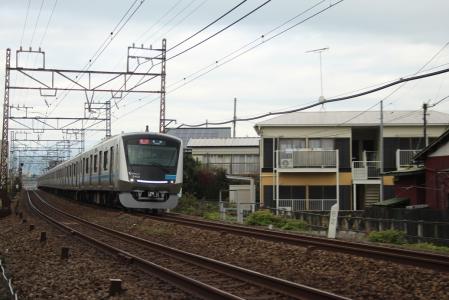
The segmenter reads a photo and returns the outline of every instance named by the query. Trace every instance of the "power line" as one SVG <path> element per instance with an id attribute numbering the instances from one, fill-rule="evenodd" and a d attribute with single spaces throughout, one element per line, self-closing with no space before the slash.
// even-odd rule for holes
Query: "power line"
<path id="1" fill-rule="evenodd" d="M 25 30 L 27 24 L 29 12 L 30 8 L 31 0 L 28 0 L 28 2 L 26 14 L 25 20 L 22 31 L 20 43 L 20 46 L 23 46 L 23 41 Z"/>
<path id="2" fill-rule="evenodd" d="M 139 0 L 135 0 L 128 9 L 113 29 L 113 30 L 107 38 L 103 42 L 97 50 L 92 57 L 85 65 L 81 70 L 86 70 L 90 68 L 102 54 L 111 43 L 117 36 L 135 14 L 145 1 L 146 0 L 140 0 L 140 2 L 124 22 L 123 21 L 135 5 Z M 69 92 L 66 92 L 59 101 L 53 108 L 50 112 L 49 115 L 53 113 L 63 100 L 65 99 Z M 84 74 L 82 74 L 77 78 L 76 82 L 82 78 Z M 72 86 L 76 84 L 73 82 Z"/>
<path id="3" fill-rule="evenodd" d="M 223 32 L 237 23 L 244 19 L 258 10 L 270 2 L 272 0 L 268 0 L 263 3 L 240 18 L 233 22 L 227 26 L 208 37 L 188 48 L 170 57 L 165 61 L 167 61 L 171 60 L 195 48 L 214 37 L 219 34 Z"/>
<path id="4" fill-rule="evenodd" d="M 44 0 L 42 0 L 41 3 L 38 14 L 38 16 L 37 16 L 34 28 L 31 39 L 30 46 L 32 46 L 37 27 L 40 17 L 44 2 Z"/>
<path id="5" fill-rule="evenodd" d="M 278 112 L 270 112 L 260 115 L 252 117 L 246 118 L 240 118 L 235 121 L 249 121 L 258 119 L 270 116 L 291 113 L 301 111 L 323 104 L 342 101 L 351 99 L 371 94 L 402 83 L 421 79 L 438 75 L 443 74 L 449 72 L 449 68 L 438 71 L 415 76 L 410 77 L 406 78 L 401 78 L 391 83 L 363 92 L 343 97 L 340 97 L 317 102 L 313 104 L 301 107 L 297 109 L 289 110 Z M 222 125 L 230 123 L 235 120 L 228 120 L 230 121 L 218 122 L 208 122 L 209 125 Z M 201 124 L 191 125 L 187 124 L 183 124 L 177 127 L 179 128 L 184 126 L 189 127 L 200 127 L 206 125 L 206 122 Z"/>
<path id="6" fill-rule="evenodd" d="M 236 9 L 245 3 L 248 0 L 243 0 L 235 6 L 223 14 L 221 16 L 199 30 L 195 33 L 191 35 L 182 41 L 167 49 L 167 53 L 168 52 L 178 47 L 207 29 L 222 19 Z"/>
<path id="7" fill-rule="evenodd" d="M 178 0 L 175 4 L 168 9 L 162 16 L 147 29 L 137 38 L 136 39 L 136 40 L 140 40 L 142 38 L 149 32 L 159 23 L 160 23 L 162 19 L 163 19 L 175 9 L 183 0 Z"/>
<path id="8" fill-rule="evenodd" d="M 322 13 L 327 10 L 340 3 L 345 0 L 341 0 L 324 8 L 310 16 L 296 23 L 292 26 L 266 41 L 264 40 L 258 44 L 219 64 L 218 65 L 219 60 L 218 59 L 215 63 L 203 68 L 196 72 L 173 84 L 170 86 L 177 84 L 178 82 L 185 81 L 185 79 L 205 70 L 203 69 L 208 69 L 212 65 L 216 66 L 214 68 L 202 73 L 199 75 L 186 82 L 182 85 L 174 89 L 167 92 L 167 94 L 175 91 L 183 87 L 187 84 L 203 76 L 224 65 L 245 54 L 261 45 L 270 40 L 284 33 Z M 279 28 L 284 25 L 312 10 L 325 1 L 319 1 L 319 2 L 298 14 L 281 25 L 275 28 Z M 264 34 L 262 36 L 225 56 L 219 59 L 222 60 L 229 57 L 264 37 Z M 145 103 L 119 117 L 118 119 L 122 118 L 127 115 L 143 107 L 150 103 Z M 273 32 L 274 29 L 268 32 Z M 155 100 L 151 100 L 152 103 Z"/>
<path id="9" fill-rule="evenodd" d="M 51 11 L 49 18 L 44 31 L 43 35 L 39 44 L 39 47 L 43 45 L 42 44 L 46 36 L 48 28 L 53 16 L 58 0 L 55 0 L 54 4 Z"/>
<path id="10" fill-rule="evenodd" d="M 151 35 L 153 36 L 159 33 L 161 30 L 172 22 L 180 15 L 196 2 L 198 0 L 191 0 L 190 2 L 179 11 L 166 22 L 158 29 Z M 144 42 L 148 42 L 151 38 L 152 37 L 148 37 Z"/>

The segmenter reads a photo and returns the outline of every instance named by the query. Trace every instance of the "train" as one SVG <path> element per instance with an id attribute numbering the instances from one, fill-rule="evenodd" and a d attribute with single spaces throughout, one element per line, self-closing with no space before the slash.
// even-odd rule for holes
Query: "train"
<path id="1" fill-rule="evenodd" d="M 122 206 L 128 209 L 141 209 L 159 212 L 176 207 L 182 192 L 183 168 L 183 149 L 182 140 L 176 137 L 160 133 L 142 132 L 124 133 L 107 138 L 88 150 L 48 170 L 37 179 L 37 188 L 71 197 L 80 201 L 99 204 L 105 206 Z"/>

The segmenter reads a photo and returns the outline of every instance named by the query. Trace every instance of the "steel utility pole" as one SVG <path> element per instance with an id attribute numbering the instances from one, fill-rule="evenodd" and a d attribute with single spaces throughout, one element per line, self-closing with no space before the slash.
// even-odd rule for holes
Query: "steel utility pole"
<path id="1" fill-rule="evenodd" d="M 380 202 L 383 202 L 384 194 L 384 183 L 383 176 L 384 168 L 384 164 L 383 137 L 383 128 L 384 124 L 383 115 L 383 100 L 381 100 L 380 103 L 380 131 L 379 133 L 380 137 L 379 142 L 380 148 L 379 153 L 380 151 L 380 177 L 381 181 L 380 186 L 380 192 L 379 194 Z"/>
<path id="2" fill-rule="evenodd" d="M 161 133 L 165 133 L 166 121 L 166 109 L 165 99 L 166 93 L 165 89 L 166 83 L 166 39 L 162 39 L 161 68 L 161 75 L 160 106 L 160 121 L 159 132 Z"/>
<path id="3" fill-rule="evenodd" d="M 2 202 L 2 208 L 10 210 L 10 200 L 7 192 L 8 180 L 8 144 L 9 140 L 8 139 L 9 125 L 8 121 L 9 113 L 9 97 L 10 75 L 10 67 L 11 51 L 9 47 L 6 51 L 6 59 L 5 82 L 4 102 L 3 111 L 2 141 L 1 147 L 0 170 L 0 195 Z"/>
<path id="4" fill-rule="evenodd" d="M 427 103 L 423 103 L 423 131 L 424 145 L 426 148 L 428 144 L 427 139 L 427 113 L 428 105 Z"/>
<path id="5" fill-rule="evenodd" d="M 237 120 L 236 113 L 236 108 L 237 98 L 234 98 L 234 109 L 233 124 L 233 136 L 235 139 L 236 135 L 236 118 Z"/>

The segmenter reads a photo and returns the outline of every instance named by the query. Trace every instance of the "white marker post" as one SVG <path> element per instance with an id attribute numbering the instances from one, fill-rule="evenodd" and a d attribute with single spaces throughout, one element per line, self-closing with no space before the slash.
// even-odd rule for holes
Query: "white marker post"
<path id="1" fill-rule="evenodd" d="M 331 207 L 331 209 L 329 219 L 328 238 L 336 239 L 336 231 L 338 223 L 338 218 L 339 206 L 338 202 Z"/>

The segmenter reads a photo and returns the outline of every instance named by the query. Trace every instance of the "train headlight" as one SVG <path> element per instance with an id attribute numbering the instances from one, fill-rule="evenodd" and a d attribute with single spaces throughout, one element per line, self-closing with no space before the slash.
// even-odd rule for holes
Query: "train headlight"
<path id="1" fill-rule="evenodd" d="M 133 182 L 140 178 L 140 173 L 132 172 L 128 172 L 130 182 Z"/>

